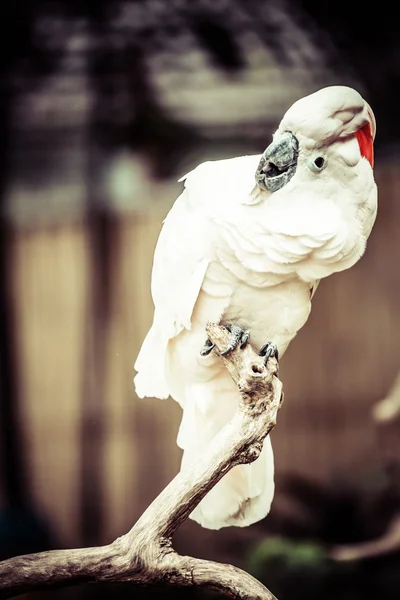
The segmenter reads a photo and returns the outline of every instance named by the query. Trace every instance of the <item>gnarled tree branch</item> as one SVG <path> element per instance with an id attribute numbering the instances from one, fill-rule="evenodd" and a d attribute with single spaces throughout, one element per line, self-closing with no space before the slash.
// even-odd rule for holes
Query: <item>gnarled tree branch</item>
<path id="1" fill-rule="evenodd" d="M 275 424 L 282 397 L 282 386 L 276 375 L 277 361 L 271 357 L 265 367 L 263 359 L 256 354 L 249 344 L 245 349 L 237 348 L 226 356 L 221 357 L 238 387 L 242 398 L 239 409 L 233 418 L 213 441 L 198 462 L 178 474 L 147 509 L 128 533 L 106 546 L 93 548 L 58 550 L 12 558 L 0 563 L 0 598 L 8 598 L 24 592 L 46 587 L 74 585 L 79 583 L 126 582 L 145 584 L 164 583 L 181 586 L 207 586 L 233 598 L 245 600 L 276 600 L 273 594 L 249 574 L 233 566 L 178 555 L 172 547 L 171 537 L 202 499 L 234 465 L 253 462 L 260 454 L 264 438 L 268 435 Z M 229 335 L 226 329 L 210 322 L 207 326 L 207 333 L 218 353 L 226 347 Z"/>
<path id="2" fill-rule="evenodd" d="M 380 424 L 392 422 L 398 418 L 400 418 L 400 371 L 397 375 L 393 384 L 385 398 L 377 402 L 373 407 L 372 416 L 376 423 Z"/>
<path id="3" fill-rule="evenodd" d="M 352 561 L 378 557 L 389 554 L 393 552 L 398 552 L 400 548 L 400 515 L 396 515 L 391 521 L 386 531 L 379 537 L 372 540 L 346 545 L 339 545 L 335 546 L 331 549 L 330 556 L 337 561 Z"/>
<path id="4" fill-rule="evenodd" d="M 376 427 L 376 435 L 381 455 L 393 487 L 400 494 L 400 463 L 399 459 L 400 441 L 400 371 L 387 395 L 373 406 L 372 415 L 373 421 Z M 353 544 L 333 546 L 330 553 L 331 557 L 339 561 L 352 561 L 383 556 L 400 550 L 400 514 L 396 513 L 390 521 L 385 532 L 378 538 Z"/>

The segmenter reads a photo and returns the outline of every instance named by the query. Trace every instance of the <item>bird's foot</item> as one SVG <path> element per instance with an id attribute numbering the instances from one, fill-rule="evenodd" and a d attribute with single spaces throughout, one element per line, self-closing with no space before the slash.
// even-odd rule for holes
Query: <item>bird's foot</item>
<path id="1" fill-rule="evenodd" d="M 264 363 L 265 365 L 270 357 L 274 357 L 278 362 L 279 358 L 279 354 L 277 346 L 274 343 L 270 342 L 266 342 L 261 348 L 258 355 L 264 357 Z"/>
<path id="2" fill-rule="evenodd" d="M 200 352 L 200 355 L 203 356 L 207 356 L 211 353 L 215 346 L 215 343 L 214 345 L 208 337 L 205 343 Z"/>
<path id="3" fill-rule="evenodd" d="M 219 354 L 222 356 L 226 355 L 233 350 L 240 344 L 240 348 L 244 348 L 247 344 L 249 340 L 250 336 L 250 331 L 244 330 L 240 327 L 235 325 L 223 325 L 229 331 L 230 335 L 229 341 L 226 349 Z M 207 356 L 211 353 L 215 346 L 208 338 L 200 352 L 201 356 Z"/>
<path id="4" fill-rule="evenodd" d="M 230 332 L 230 336 L 228 344 L 225 350 L 221 352 L 221 356 L 225 356 L 233 350 L 239 345 L 241 349 L 245 347 L 248 342 L 250 337 L 250 333 L 248 330 L 244 330 L 240 327 L 236 325 L 225 325 L 225 328 Z"/>

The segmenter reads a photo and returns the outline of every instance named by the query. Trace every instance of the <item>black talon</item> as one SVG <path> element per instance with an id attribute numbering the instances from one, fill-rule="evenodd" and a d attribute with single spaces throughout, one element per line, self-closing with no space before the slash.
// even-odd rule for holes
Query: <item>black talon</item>
<path id="1" fill-rule="evenodd" d="M 226 355 L 233 350 L 240 344 L 240 349 L 244 348 L 247 344 L 249 340 L 250 336 L 250 331 L 244 330 L 240 327 L 235 325 L 225 325 L 225 327 L 230 333 L 230 340 L 228 344 L 226 349 L 219 354 L 222 356 Z"/>
<path id="2" fill-rule="evenodd" d="M 203 356 L 207 356 L 211 353 L 215 346 L 209 339 L 208 337 L 203 347 L 200 352 L 200 355 Z"/>
<path id="3" fill-rule="evenodd" d="M 277 360 L 279 359 L 279 354 L 277 346 L 274 343 L 270 342 L 266 342 L 261 348 L 259 352 L 259 356 L 263 356 L 265 360 L 264 361 L 265 365 L 268 360 L 268 358 L 273 357 Z"/>

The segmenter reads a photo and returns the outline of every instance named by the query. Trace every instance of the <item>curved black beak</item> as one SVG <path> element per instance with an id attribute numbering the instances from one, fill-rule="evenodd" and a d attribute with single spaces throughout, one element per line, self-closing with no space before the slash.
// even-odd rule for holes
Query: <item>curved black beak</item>
<path id="1" fill-rule="evenodd" d="M 299 150 L 299 146 L 298 141 L 292 133 L 285 131 L 274 139 L 262 155 L 255 175 L 257 184 L 263 189 L 272 192 L 279 190 L 292 178 L 296 170 Z"/>

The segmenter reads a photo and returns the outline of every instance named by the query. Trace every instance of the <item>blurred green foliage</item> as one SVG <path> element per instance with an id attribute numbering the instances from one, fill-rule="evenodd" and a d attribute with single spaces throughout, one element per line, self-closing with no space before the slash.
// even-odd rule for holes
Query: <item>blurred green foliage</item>
<path id="1" fill-rule="evenodd" d="M 324 485 L 296 476 L 288 477 L 284 486 L 285 495 L 292 508 L 280 514 L 279 510 L 272 513 L 262 524 L 264 528 L 264 538 L 250 549 L 245 567 L 250 573 L 261 581 L 281 600 L 400 600 L 400 551 L 356 561 L 338 562 L 330 558 L 330 551 L 335 545 L 353 544 L 376 539 L 384 534 L 390 521 L 400 510 L 397 486 L 381 471 L 377 472 L 366 469 L 343 475 L 329 485 Z"/>
<path id="2" fill-rule="evenodd" d="M 254 548 L 248 559 L 248 571 L 261 581 L 281 600 L 317 600 L 326 600 L 340 597 L 342 599 L 344 595 L 338 595 L 338 580 L 349 577 L 354 569 L 354 565 L 340 564 L 330 559 L 324 547 L 316 543 L 309 541 L 300 542 L 281 537 L 272 537 L 265 539 Z"/>

